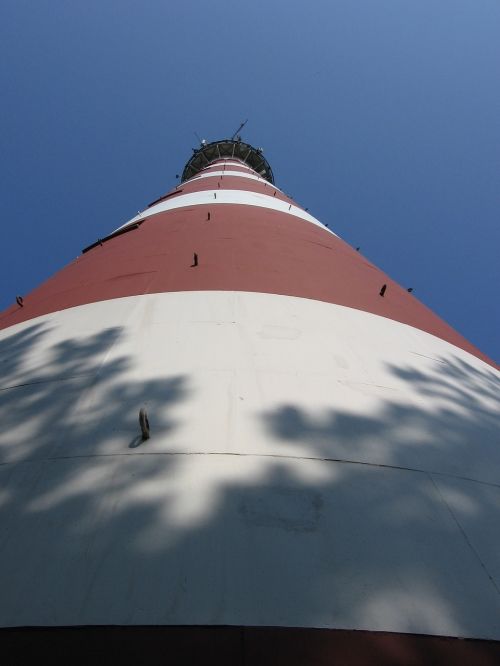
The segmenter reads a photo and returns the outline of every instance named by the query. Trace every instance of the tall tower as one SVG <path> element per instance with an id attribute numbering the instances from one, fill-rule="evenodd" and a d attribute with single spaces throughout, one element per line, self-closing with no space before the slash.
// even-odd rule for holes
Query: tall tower
<path id="1" fill-rule="evenodd" d="M 0 455 L 0 636 L 4 645 L 25 664 L 30 650 L 72 660 L 107 655 L 119 663 L 305 664 L 362 663 L 492 663 L 500 658 L 500 487 L 499 374 L 497 366 L 415 298 L 279 189 L 262 151 L 236 139 L 203 144 L 186 164 L 180 184 L 118 229 L 86 248 L 78 258 L 0 315 Z M 139 411 L 150 420 L 150 438 L 140 436 Z"/>

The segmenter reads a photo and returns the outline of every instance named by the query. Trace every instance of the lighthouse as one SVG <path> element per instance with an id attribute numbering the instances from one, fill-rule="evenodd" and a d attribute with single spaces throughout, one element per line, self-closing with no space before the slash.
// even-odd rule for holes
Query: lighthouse
<path id="1" fill-rule="evenodd" d="M 176 186 L 119 227 L 111 221 L 108 235 L 90 243 L 77 258 L 29 294 L 20 294 L 0 317 L 0 637 L 14 664 L 51 655 L 51 660 L 128 663 L 299 664 L 497 663 L 500 658 L 500 374 L 497 365 L 396 282 L 336 235 L 334 220 L 322 223 L 279 188 L 263 151 L 237 138 L 200 144 L 188 161 Z"/>

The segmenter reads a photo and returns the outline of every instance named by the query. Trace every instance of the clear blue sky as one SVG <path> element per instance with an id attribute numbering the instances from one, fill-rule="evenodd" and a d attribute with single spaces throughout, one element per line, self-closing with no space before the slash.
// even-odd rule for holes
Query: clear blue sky
<path id="1" fill-rule="evenodd" d="M 74 257 L 85 246 L 117 227 L 171 186 L 197 142 L 192 131 L 211 141 L 231 134 L 243 119 L 250 118 L 243 138 L 264 148 L 279 186 L 403 285 L 415 287 L 415 295 L 493 358 L 500 361 L 500 1 L 494 0 L 330 0 L 305 2 L 217 0 L 176 3 L 156 0 L 2 0 L 0 7 L 0 160 L 1 216 L 0 310 L 12 303 L 16 294 L 24 294 Z"/>

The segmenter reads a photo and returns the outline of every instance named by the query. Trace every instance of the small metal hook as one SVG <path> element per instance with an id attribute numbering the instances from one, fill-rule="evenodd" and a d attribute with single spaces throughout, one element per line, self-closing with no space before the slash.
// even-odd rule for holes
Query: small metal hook
<path id="1" fill-rule="evenodd" d="M 144 441 L 150 438 L 150 429 L 149 422 L 146 410 L 143 406 L 139 412 L 139 423 L 141 430 L 142 436 L 142 440 Z"/>

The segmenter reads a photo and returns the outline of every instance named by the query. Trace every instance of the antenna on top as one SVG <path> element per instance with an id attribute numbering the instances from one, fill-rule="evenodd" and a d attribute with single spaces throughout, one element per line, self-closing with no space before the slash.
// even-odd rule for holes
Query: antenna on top
<path id="1" fill-rule="evenodd" d="M 201 146 L 205 146 L 206 145 L 206 141 L 205 139 L 201 139 L 197 132 L 195 130 L 194 133 L 199 142 Z"/>
<path id="2" fill-rule="evenodd" d="M 232 142 L 235 138 L 238 140 L 242 139 L 240 138 L 242 137 L 238 137 L 238 134 L 246 124 L 248 121 L 248 119 L 244 120 L 232 136 L 231 139 Z"/>

